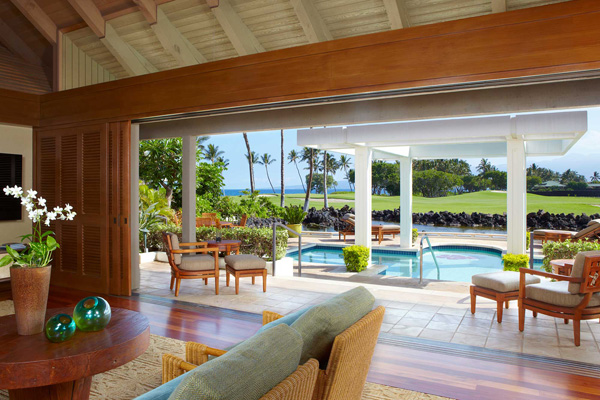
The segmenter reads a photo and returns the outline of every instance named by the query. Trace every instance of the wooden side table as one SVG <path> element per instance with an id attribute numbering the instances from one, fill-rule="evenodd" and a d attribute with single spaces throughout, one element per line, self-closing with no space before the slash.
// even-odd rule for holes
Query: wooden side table
<path id="1" fill-rule="evenodd" d="M 558 274 L 568 276 L 570 276 L 574 263 L 574 259 L 558 259 L 550 261 L 550 265 L 552 266 L 552 270 L 554 274 Z"/>
<path id="2" fill-rule="evenodd" d="M 227 255 L 234 253 L 238 255 L 241 243 L 241 240 L 222 240 L 218 242 L 214 240 L 207 241 L 208 247 L 213 247 L 211 248 L 217 247 L 219 248 L 219 252 L 223 252 Z"/>
<path id="3" fill-rule="evenodd" d="M 116 368 L 140 356 L 149 346 L 149 322 L 141 313 L 113 307 L 111 321 L 104 330 L 97 332 L 85 332 L 77 331 L 71 340 L 60 343 L 53 343 L 47 340 L 44 333 L 27 336 L 17 335 L 15 316 L 0 317 L 0 389 L 8 389 L 10 400 L 58 400 L 75 399 L 80 400 L 89 399 L 92 376 Z M 72 313 L 74 308 L 48 309 L 46 318 L 59 313 Z"/>

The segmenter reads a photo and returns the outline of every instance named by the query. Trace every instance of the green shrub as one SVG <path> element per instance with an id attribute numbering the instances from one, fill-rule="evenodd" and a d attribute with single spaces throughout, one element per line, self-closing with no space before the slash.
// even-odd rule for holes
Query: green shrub
<path id="1" fill-rule="evenodd" d="M 296 206 L 292 205 L 284 208 L 281 212 L 280 215 L 281 218 L 286 221 L 287 224 L 301 224 L 307 214 L 301 206 Z"/>
<path id="2" fill-rule="evenodd" d="M 344 261 L 348 272 L 360 272 L 367 268 L 370 252 L 370 250 L 364 246 L 354 245 L 343 248 L 343 253 Z"/>
<path id="3" fill-rule="evenodd" d="M 221 235 L 223 240 L 241 240 L 240 254 L 252 254 L 269 260 L 272 259 L 272 242 L 273 232 L 272 228 L 260 228 L 237 227 L 233 228 L 221 229 Z M 154 250 L 164 251 L 164 247 L 162 239 L 162 232 L 169 231 L 177 234 L 181 241 L 181 227 L 171 224 L 159 226 L 148 234 L 148 248 Z M 277 259 L 283 258 L 287 252 L 288 232 L 283 228 L 278 228 L 276 233 L 277 237 Z M 217 227 L 198 227 L 196 230 L 196 241 L 214 240 L 216 237 Z"/>
<path id="4" fill-rule="evenodd" d="M 417 228 L 413 228 L 412 231 L 412 243 L 416 243 L 418 238 L 419 233 Z"/>
<path id="5" fill-rule="evenodd" d="M 544 255 L 543 264 L 544 271 L 552 272 L 552 267 L 549 262 L 556 259 L 573 259 L 579 252 L 588 251 L 600 250 L 600 242 L 584 241 L 581 240 L 577 241 L 573 241 L 569 239 L 562 242 L 548 242 L 543 245 L 542 251 Z"/>
<path id="6" fill-rule="evenodd" d="M 504 268 L 503 266 L 504 271 L 514 271 L 518 272 L 520 268 L 527 268 L 529 263 L 529 256 L 522 254 L 506 254 L 502 257 Z"/>
<path id="7" fill-rule="evenodd" d="M 530 248 L 531 232 L 526 232 L 526 249 L 529 249 Z"/>

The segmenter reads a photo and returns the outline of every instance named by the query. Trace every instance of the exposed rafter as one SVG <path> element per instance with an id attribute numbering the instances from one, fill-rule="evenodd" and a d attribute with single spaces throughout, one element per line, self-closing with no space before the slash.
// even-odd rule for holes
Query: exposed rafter
<path id="1" fill-rule="evenodd" d="M 158 8 L 156 3 L 152 0 L 132 0 L 139 8 L 147 22 L 151 24 L 157 24 L 157 12 Z"/>
<path id="2" fill-rule="evenodd" d="M 507 10 L 507 1 L 505 0 L 491 0 L 492 10 L 493 13 L 506 12 Z"/>
<path id="3" fill-rule="evenodd" d="M 7 25 L 0 18 L 0 42 L 9 50 L 22 58 L 26 61 L 37 65 L 41 65 L 43 63 L 40 59 L 22 39 Z"/>
<path id="4" fill-rule="evenodd" d="M 92 0 L 67 0 L 71 5 L 77 12 L 96 35 L 101 38 L 105 36 L 105 21 L 99 10 Z"/>
<path id="5" fill-rule="evenodd" d="M 333 38 L 329 30 L 323 21 L 311 0 L 290 0 L 301 25 L 310 43 L 315 43 L 323 41 L 332 40 Z"/>
<path id="6" fill-rule="evenodd" d="M 111 25 L 107 23 L 105 31 L 105 37 L 100 39 L 107 48 L 119 62 L 129 75 L 142 75 L 148 73 L 157 72 L 158 70 L 136 50 L 122 39 Z"/>
<path id="7" fill-rule="evenodd" d="M 211 8 L 211 10 L 236 50 L 240 56 L 264 52 L 265 50 L 258 40 L 250 30 L 243 22 L 239 16 L 235 11 L 228 0 L 220 0 L 218 7 Z"/>
<path id="8" fill-rule="evenodd" d="M 208 61 L 196 48 L 193 44 L 188 41 L 176 28 L 169 20 L 168 18 L 162 10 L 158 9 L 157 12 L 157 23 L 150 25 L 163 47 L 176 59 L 180 66 L 187 66 L 205 62 Z"/>
<path id="9" fill-rule="evenodd" d="M 57 27 L 47 14 L 44 12 L 34 0 L 10 0 L 20 11 L 36 28 L 52 45 L 55 45 L 57 41 Z"/>
<path id="10" fill-rule="evenodd" d="M 410 22 L 407 11 L 405 5 L 405 0 L 383 0 L 384 5 L 390 21 L 391 29 L 397 29 L 406 28 L 410 27 Z"/>

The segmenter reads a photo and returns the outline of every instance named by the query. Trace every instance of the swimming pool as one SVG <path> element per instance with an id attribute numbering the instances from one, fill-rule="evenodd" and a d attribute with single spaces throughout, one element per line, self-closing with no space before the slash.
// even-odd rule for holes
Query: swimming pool
<path id="1" fill-rule="evenodd" d="M 443 245 L 433 247 L 439 266 L 439 270 L 435 264 L 430 251 L 426 248 L 423 259 L 423 279 L 443 280 L 463 282 L 471 282 L 471 275 L 502 270 L 502 254 L 500 250 L 470 246 L 453 246 Z M 373 249 L 372 254 L 372 265 L 383 265 L 387 267 L 384 271 L 380 272 L 380 275 L 419 278 L 419 260 L 418 253 L 403 251 Z M 342 247 L 315 246 L 302 251 L 302 262 L 336 265 L 344 265 Z M 297 251 L 293 251 L 287 254 L 297 260 Z M 536 267 L 542 264 L 536 262 Z"/>

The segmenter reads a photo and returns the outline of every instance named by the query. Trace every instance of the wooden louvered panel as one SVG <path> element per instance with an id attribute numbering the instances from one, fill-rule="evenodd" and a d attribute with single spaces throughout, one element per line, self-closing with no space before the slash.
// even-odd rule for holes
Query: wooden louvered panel
<path id="1" fill-rule="evenodd" d="M 84 226 L 82 230 L 82 247 L 83 251 L 82 260 L 82 273 L 87 276 L 98 277 L 102 277 L 102 254 L 101 249 L 102 231 L 100 227 Z"/>
<path id="2" fill-rule="evenodd" d="M 40 174 L 40 183 L 38 186 L 40 195 L 46 199 L 49 207 L 53 208 L 58 205 L 56 197 L 56 137 L 42 137 L 40 140 L 39 152 Z"/>
<path id="3" fill-rule="evenodd" d="M 82 200 L 81 211 L 85 214 L 100 214 L 102 193 L 101 194 L 102 182 L 101 176 L 102 172 L 101 153 L 100 155 L 101 135 L 100 131 L 99 132 L 84 133 L 82 139 L 82 166 L 81 170 L 82 176 Z"/>
<path id="4" fill-rule="evenodd" d="M 59 260 L 60 266 L 60 272 L 67 272 L 76 273 L 78 270 L 78 256 L 80 253 L 80 247 L 78 244 L 78 228 L 76 223 L 62 223 L 60 227 L 60 234 L 57 239 L 61 247 L 60 250 L 60 256 Z"/>
<path id="5" fill-rule="evenodd" d="M 61 154 L 60 159 L 60 181 L 59 185 L 60 189 L 60 202 L 62 205 L 69 204 L 73 207 L 76 212 L 80 213 L 81 211 L 79 207 L 79 183 L 77 177 L 79 168 L 78 163 L 78 155 L 79 151 L 78 140 L 78 136 L 76 135 L 65 135 L 60 138 L 60 150 Z"/>

